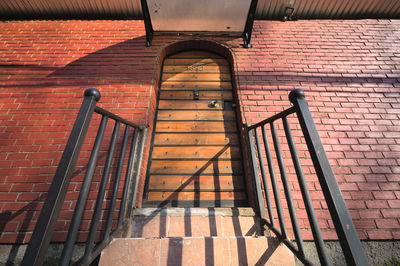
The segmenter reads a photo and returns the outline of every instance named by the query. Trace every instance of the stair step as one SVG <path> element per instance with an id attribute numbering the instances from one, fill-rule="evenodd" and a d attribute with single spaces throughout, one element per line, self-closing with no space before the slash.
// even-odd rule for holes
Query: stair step
<path id="1" fill-rule="evenodd" d="M 254 212 L 252 208 L 144 208 L 135 210 L 133 220 L 131 226 L 131 231 L 130 236 L 134 238 L 139 238 L 186 237 L 237 236 L 259 236 L 263 235 L 260 225 L 259 217 Z"/>
<path id="2" fill-rule="evenodd" d="M 103 250 L 99 264 L 100 266 L 109 265 L 294 265 L 294 256 L 288 248 L 272 237 L 248 237 L 238 236 L 236 237 L 194 237 L 172 238 L 155 238 L 151 239 L 137 238 L 114 239 L 108 247 Z"/>
<path id="3" fill-rule="evenodd" d="M 138 208 L 134 209 L 133 214 L 135 216 L 151 217 L 156 216 L 162 215 L 175 216 L 189 216 L 187 215 L 196 216 L 257 216 L 253 209 L 249 207 L 235 208 L 201 208 L 195 207 L 197 208 Z"/>
<path id="4" fill-rule="evenodd" d="M 174 199 L 162 200 L 144 200 L 142 204 L 143 207 L 157 207 L 161 208 L 170 207 L 204 207 L 202 208 L 209 207 L 213 207 L 217 208 L 222 207 L 247 207 L 249 206 L 247 198 L 242 200 L 238 199 L 228 200 L 222 200 L 218 199 L 210 200 L 199 200 L 195 199 L 189 200 L 178 200 Z M 231 191 L 231 193 L 241 195 L 242 198 L 245 195 L 241 192 L 235 192 Z M 193 192 L 192 195 L 196 195 Z M 212 193 L 217 193 L 216 191 Z"/>

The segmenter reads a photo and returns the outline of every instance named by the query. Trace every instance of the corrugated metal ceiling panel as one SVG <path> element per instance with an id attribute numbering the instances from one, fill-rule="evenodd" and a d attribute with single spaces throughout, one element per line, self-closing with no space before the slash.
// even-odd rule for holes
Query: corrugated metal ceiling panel
<path id="1" fill-rule="evenodd" d="M 56 19 L 71 18 L 87 19 L 98 18 L 141 18 L 142 14 L 140 0 L 11 0 L 0 0 L 0 16 L 2 19 L 21 18 L 52 18 Z"/>
<path id="2" fill-rule="evenodd" d="M 258 4 L 256 14 L 257 19 L 281 19 L 283 18 L 286 7 L 294 7 L 293 18 L 304 19 L 348 19 L 371 18 L 400 18 L 400 0 L 285 0 L 258 0 Z"/>
<path id="3" fill-rule="evenodd" d="M 29 19 L 52 18 L 56 19 L 71 18 L 87 19 L 94 18 L 102 19 L 113 18 L 127 18 L 140 19 L 142 14 L 141 9 L 140 0 L 0 0 L 0 17 L 3 19 Z M 256 19 L 282 19 L 287 5 L 294 8 L 293 17 L 299 19 L 346 19 L 369 18 L 400 18 L 400 0 L 258 0 Z"/>

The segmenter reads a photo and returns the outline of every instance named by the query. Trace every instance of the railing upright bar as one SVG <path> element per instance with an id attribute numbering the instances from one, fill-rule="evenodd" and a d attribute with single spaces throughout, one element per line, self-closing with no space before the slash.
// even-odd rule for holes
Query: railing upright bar
<path id="1" fill-rule="evenodd" d="M 255 181 L 255 186 L 260 214 L 261 217 L 265 219 L 266 218 L 265 209 L 264 197 L 263 197 L 261 188 L 260 179 L 258 168 L 256 151 L 255 150 L 254 135 L 251 129 L 248 132 L 248 136 L 250 144 L 251 162 L 252 164 Z"/>
<path id="2" fill-rule="evenodd" d="M 293 202 L 293 200 L 290 189 L 286 171 L 279 142 L 275 127 L 273 123 L 270 123 L 272 137 L 274 145 L 281 177 L 282 182 L 288 206 L 289 213 L 291 220 L 295 237 L 296 242 L 300 253 L 304 256 L 304 251 L 303 242 L 297 217 Z"/>
<path id="3" fill-rule="evenodd" d="M 327 157 L 306 101 L 304 91 L 297 89 L 289 93 L 289 100 L 293 103 L 308 147 L 321 187 L 336 229 L 339 240 L 344 253 L 345 258 L 348 265 L 368 265 L 366 258 L 357 233 L 350 215 L 331 167 Z"/>
<path id="4" fill-rule="evenodd" d="M 102 206 L 104 199 L 106 188 L 107 183 L 111 168 L 111 165 L 113 158 L 120 126 L 120 122 L 116 120 L 114 127 L 109 148 L 104 168 L 103 176 L 102 177 L 98 194 L 90 227 L 89 232 L 88 238 L 86 244 L 85 252 L 83 258 L 83 264 L 88 265 L 92 259 L 91 254 L 94 244 L 97 229 L 101 211 Z"/>
<path id="5" fill-rule="evenodd" d="M 290 239 L 286 238 L 285 239 L 281 239 L 282 243 L 284 243 L 295 255 L 304 265 L 309 266 L 313 266 L 314 264 L 308 259 L 303 255 L 305 254 L 300 254 L 300 253 L 296 247 Z M 271 230 L 274 234 L 279 235 L 280 232 L 274 227 L 270 227 Z M 320 265 L 324 266 L 323 264 Z"/>
<path id="6" fill-rule="evenodd" d="M 263 124 L 261 127 L 262 128 L 262 132 L 264 144 L 269 170 L 271 182 L 271 184 L 274 196 L 277 212 L 280 228 L 281 233 L 284 239 L 287 239 L 287 233 L 285 224 L 284 217 L 281 204 L 281 200 L 279 194 L 279 190 L 277 185 L 275 173 L 271 154 L 270 148 L 269 146 L 267 133 Z"/>
<path id="7" fill-rule="evenodd" d="M 21 265 L 42 265 L 48 247 L 54 230 L 56 221 L 61 210 L 62 205 L 81 149 L 83 141 L 85 137 L 97 102 L 100 98 L 100 94 L 98 90 L 94 89 L 87 89 L 84 94 L 84 99 L 76 119 L 65 149 L 62 156 L 51 185 L 49 191 L 32 236 Z"/>
<path id="8" fill-rule="evenodd" d="M 112 198 L 110 206 L 106 223 L 106 227 L 104 235 L 105 240 L 106 242 L 109 237 L 109 235 L 111 231 L 112 222 L 114 210 L 116 203 L 118 192 L 119 185 L 124 161 L 126 148 L 128 140 L 129 131 L 129 127 L 130 126 L 126 125 L 122 144 L 120 154 L 120 156 L 116 172 L 116 176 L 112 192 Z"/>
<path id="9" fill-rule="evenodd" d="M 128 186 L 130 182 L 130 173 L 132 170 L 133 166 L 134 152 L 136 147 L 139 129 L 135 128 L 133 134 L 130 149 L 127 168 L 124 184 L 123 190 L 122 194 L 121 205 L 118 218 L 118 227 L 122 224 L 123 218 L 123 216 L 125 212 L 125 208 L 126 200 L 128 193 L 129 189 Z"/>
<path id="10" fill-rule="evenodd" d="M 319 258 L 322 265 L 328 265 L 329 261 L 324 243 L 318 222 L 312 202 L 302 169 L 301 165 L 291 131 L 290 126 L 286 117 L 283 118 L 283 123 L 286 135 L 286 137 L 291 154 L 292 159 L 298 179 L 299 184 L 305 206 L 306 210 L 309 220 Z"/>
<path id="11" fill-rule="evenodd" d="M 93 176 L 102 142 L 108 119 L 107 117 L 103 116 L 99 127 L 88 165 L 82 185 L 78 200 L 75 209 L 74 213 L 69 229 L 67 239 L 62 252 L 60 264 L 62 266 L 68 265 L 72 255 L 73 251 L 73 246 L 75 242 L 81 220 L 85 207 L 92 179 Z"/>
<path id="12" fill-rule="evenodd" d="M 258 128 L 254 129 L 256 143 L 257 145 L 257 150 L 259 162 L 259 166 L 261 170 L 261 172 L 263 183 L 265 198 L 266 198 L 267 208 L 269 215 L 271 225 L 274 226 L 274 220 L 272 208 L 271 203 L 268 186 L 266 175 L 265 167 L 262 154 L 260 142 L 257 130 L 257 129 Z"/>
<path id="13" fill-rule="evenodd" d="M 91 252 L 90 256 L 92 259 L 92 261 L 100 255 L 101 255 L 101 253 L 108 245 L 112 240 L 122 229 L 122 227 L 119 227 L 111 233 L 110 237 L 101 242 L 94 247 Z M 92 263 L 88 264 L 83 264 L 83 257 L 75 263 L 72 265 L 92 265 Z"/>

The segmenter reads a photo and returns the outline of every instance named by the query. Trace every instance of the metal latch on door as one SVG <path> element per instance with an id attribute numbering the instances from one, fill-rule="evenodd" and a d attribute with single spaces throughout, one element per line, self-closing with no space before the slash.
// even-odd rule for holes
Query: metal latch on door
<path id="1" fill-rule="evenodd" d="M 193 99 L 195 100 L 199 100 L 199 91 L 198 90 L 194 90 L 193 93 Z"/>

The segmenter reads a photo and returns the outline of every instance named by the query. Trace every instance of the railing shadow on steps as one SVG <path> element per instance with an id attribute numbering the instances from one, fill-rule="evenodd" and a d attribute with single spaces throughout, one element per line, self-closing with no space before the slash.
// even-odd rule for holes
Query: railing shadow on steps
<path id="1" fill-rule="evenodd" d="M 130 216 L 129 209 L 134 203 L 136 196 L 137 180 L 142 157 L 144 141 L 147 127 L 135 124 L 103 109 L 95 105 L 100 100 L 100 92 L 92 88 L 84 91 L 84 98 L 67 143 L 63 153 L 30 241 L 21 265 L 42 265 L 54 231 L 56 222 L 61 210 L 82 146 L 92 118 L 93 113 L 99 113 L 102 117 L 93 147 L 69 229 L 60 260 L 58 265 L 69 265 L 85 207 L 100 151 L 108 120 L 114 120 L 115 122 L 99 188 L 85 248 L 84 254 L 76 264 L 83 265 L 89 265 L 122 229 L 126 227 Z M 121 124 L 125 125 L 124 133 L 112 189 L 112 196 L 108 210 L 103 238 L 99 243 L 95 243 L 96 234 L 105 197 L 106 189 L 112 166 L 113 157 L 116 150 L 118 136 Z M 116 229 L 112 230 L 112 225 L 122 174 L 124 167 L 124 159 L 130 135 L 132 136 L 122 193 Z"/>
<path id="2" fill-rule="evenodd" d="M 304 91 L 299 89 L 295 89 L 289 93 L 289 99 L 293 106 L 271 117 L 256 124 L 247 127 L 246 134 L 249 142 L 251 163 L 259 211 L 264 223 L 305 265 L 313 265 L 306 256 L 304 249 L 304 245 L 296 212 L 277 131 L 275 125 L 278 120 L 282 120 L 285 135 L 304 204 L 318 255 L 321 265 L 330 265 L 323 239 L 301 164 L 287 117 L 292 114 L 296 114 L 309 152 L 330 214 L 345 258 L 348 265 L 368 265 L 367 261 L 358 236 L 324 149 L 306 101 Z M 296 245 L 289 239 L 286 227 L 273 161 L 277 161 L 292 228 Z M 275 221 L 270 195 L 269 184 L 271 186 L 279 227 L 275 227 Z M 269 131 L 271 135 L 276 157 L 272 156 L 268 138 Z M 270 183 L 267 179 L 266 164 L 269 171 Z M 261 142 L 258 131 L 261 131 L 262 137 Z M 268 161 L 265 165 L 263 157 Z M 263 150 L 260 142 L 264 143 Z M 268 124 L 270 129 L 265 129 Z"/>

